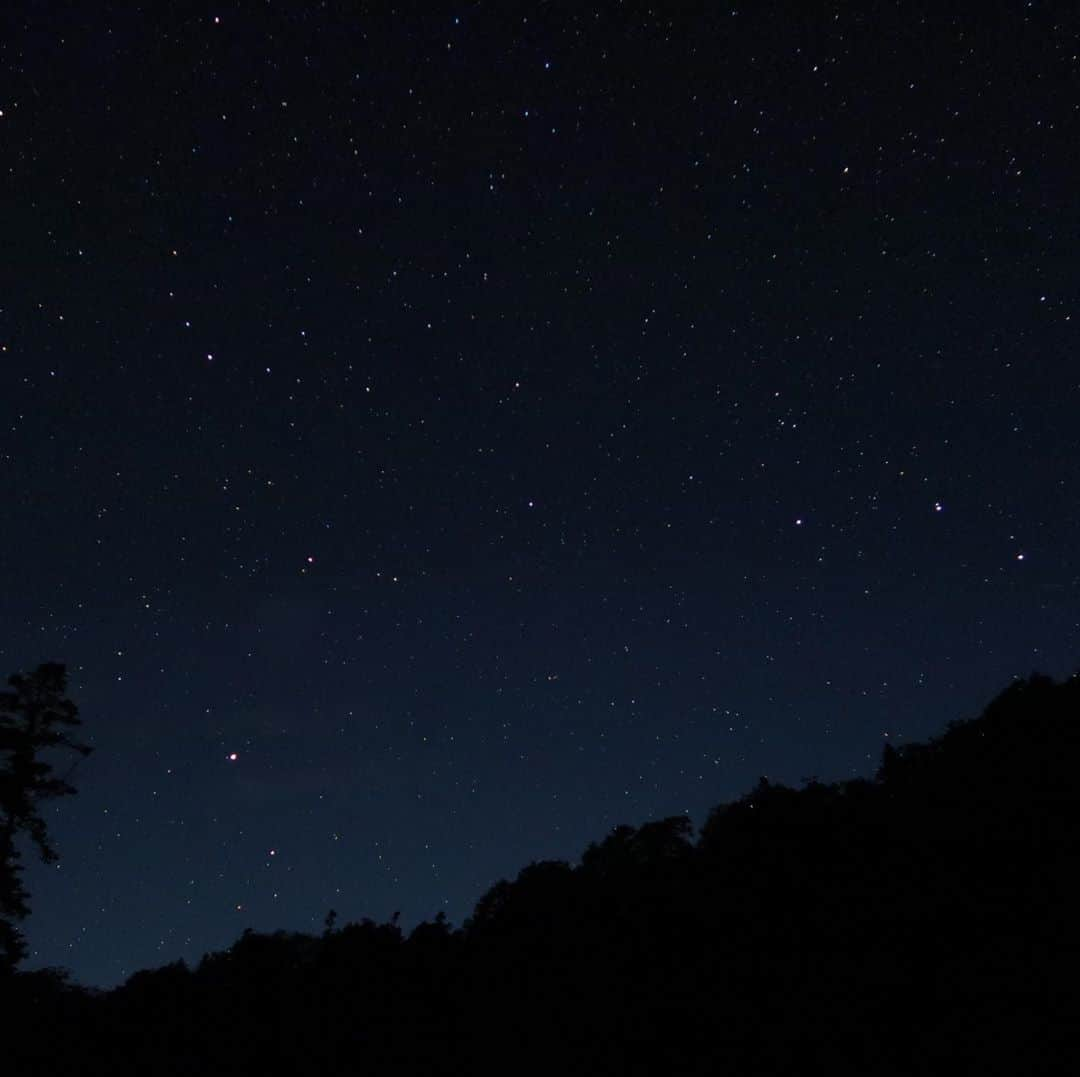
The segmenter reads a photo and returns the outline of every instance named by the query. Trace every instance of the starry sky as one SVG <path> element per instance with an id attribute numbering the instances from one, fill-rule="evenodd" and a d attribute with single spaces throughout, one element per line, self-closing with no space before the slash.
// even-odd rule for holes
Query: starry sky
<path id="1" fill-rule="evenodd" d="M 1066 5 L 1003 3 L 972 19 L 941 17 L 929 5 L 835 4 L 810 18 L 767 3 L 674 20 L 633 5 L 467 5 L 431 18 L 321 4 L 161 7 L 12 3 L 0 18 L 0 472 L 5 510 L 0 553 L 2 674 L 63 660 L 94 752 L 71 776 L 80 793 L 45 809 L 61 862 L 28 868 L 30 966 L 65 965 L 85 984 L 111 986 L 138 969 L 228 946 L 244 928 L 319 931 L 331 906 L 343 920 L 465 918 L 484 889 L 536 858 L 574 858 L 612 827 L 687 812 L 695 822 L 757 782 L 872 775 L 886 740 L 922 739 L 977 711 L 1015 675 L 1070 673 L 1080 652 L 1078 228 L 1074 150 L 1080 142 L 1080 23 Z"/>

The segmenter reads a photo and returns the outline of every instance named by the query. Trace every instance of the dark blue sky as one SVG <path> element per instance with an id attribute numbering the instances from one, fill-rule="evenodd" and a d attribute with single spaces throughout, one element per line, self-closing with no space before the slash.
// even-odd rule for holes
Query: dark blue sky
<path id="1" fill-rule="evenodd" d="M 64 964 L 86 983 L 112 985 L 137 969 L 227 946 L 244 928 L 317 930 L 332 906 L 342 919 L 464 917 L 486 887 L 537 857 L 573 858 L 613 826 L 687 811 L 695 821 L 766 776 L 791 782 L 873 773 L 885 738 L 922 739 L 975 712 L 1015 674 L 1073 671 L 1078 648 L 1078 224 L 1072 153 L 1080 142 L 1078 21 L 1051 6 L 1003 5 L 970 21 L 923 14 L 917 5 L 839 5 L 817 19 L 754 6 L 688 20 L 632 16 L 616 6 L 546 8 L 525 17 L 475 3 L 448 17 L 348 16 L 301 4 L 288 15 L 218 5 L 185 17 L 30 3 L 5 10 L 0 57 L 4 259 L 0 268 L 0 480 L 7 509 L 0 559 L 3 673 L 64 660 L 94 753 L 73 775 L 80 794 L 47 810 L 62 862 L 29 870 L 31 965 Z"/>

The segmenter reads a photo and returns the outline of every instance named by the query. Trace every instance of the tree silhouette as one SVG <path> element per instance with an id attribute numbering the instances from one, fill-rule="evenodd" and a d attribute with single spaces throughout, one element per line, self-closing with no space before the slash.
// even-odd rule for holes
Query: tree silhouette
<path id="1" fill-rule="evenodd" d="M 92 749 L 72 739 L 71 730 L 80 724 L 77 706 L 66 697 L 67 681 L 64 664 L 45 663 L 29 674 L 16 673 L 7 680 L 11 690 L 0 694 L 0 972 L 9 971 L 25 956 L 25 945 L 15 923 L 29 915 L 28 894 L 21 880 L 22 868 L 15 838 L 21 833 L 27 835 L 46 863 L 57 859 L 38 805 L 41 801 L 75 793 L 74 787 L 66 780 L 71 772 L 56 778 L 52 764 L 41 757 L 43 753 L 56 749 L 72 751 L 84 758 Z"/>

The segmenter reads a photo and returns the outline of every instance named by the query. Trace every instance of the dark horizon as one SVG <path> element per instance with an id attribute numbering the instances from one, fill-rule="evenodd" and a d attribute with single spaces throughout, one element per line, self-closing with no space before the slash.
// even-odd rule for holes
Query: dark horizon
<path id="1" fill-rule="evenodd" d="M 1036 675 L 1011 682 L 973 719 L 955 721 L 929 741 L 885 746 L 873 777 L 792 787 L 763 778 L 734 802 L 714 806 L 696 836 L 684 814 L 613 830 L 567 860 L 534 860 L 485 891 L 460 929 L 439 916 L 405 931 L 398 921 L 343 920 L 332 909 L 319 933 L 245 931 L 225 950 L 139 972 L 111 992 L 85 991 L 54 970 L 18 973 L 0 966 L 0 1009 L 11 1021 L 4 1054 L 18 1072 L 185 1073 L 211 1065 L 233 1072 L 548 1073 L 561 1062 L 587 1072 L 788 1073 L 801 1069 L 838 1074 L 1067 1072 L 1076 1052 L 1077 838 L 1080 809 L 1075 767 L 1080 756 L 1080 673 L 1062 681 Z M 56 666 L 44 667 L 4 700 L 4 714 L 63 689 Z M 4 855 L 1 895 L 8 894 L 10 858 Z"/>
<path id="2" fill-rule="evenodd" d="M 65 973 L 65 982 L 92 990 L 113 990 L 138 973 L 152 971 L 181 961 L 193 970 L 202 961 L 232 947 L 246 933 L 274 934 L 288 932 L 316 935 L 327 927 L 327 916 L 340 927 L 368 921 L 398 927 L 407 937 L 415 928 L 444 916 L 449 928 L 460 929 L 474 915 L 478 903 L 490 887 L 501 880 L 513 879 L 519 871 L 536 862 L 564 861 L 578 868 L 588 847 L 601 842 L 622 827 L 638 828 L 671 819 L 675 816 L 655 814 L 646 818 L 617 820 L 603 832 L 590 834 L 573 850 L 563 842 L 539 843 L 538 850 L 523 850 L 520 858 L 506 867 L 478 892 L 467 898 L 462 908 L 430 907 L 425 913 L 423 904 L 415 902 L 411 909 L 374 914 L 364 909 L 345 910 L 331 905 L 322 916 L 312 915 L 306 924 L 247 923 L 215 945 L 203 948 L 193 945 L 141 968 L 127 970 L 113 983 L 87 983 L 73 969 L 60 963 L 35 961 L 33 955 L 21 965 L 24 971 L 59 970 Z M 853 767 L 844 775 L 806 774 L 797 779 L 778 775 L 776 771 L 760 773 L 755 782 L 727 797 L 714 800 L 699 819 L 687 812 L 675 813 L 686 818 L 690 828 L 687 836 L 696 841 L 708 816 L 750 797 L 762 779 L 780 787 L 803 789 L 809 782 L 821 782 L 827 785 L 855 780 L 873 780 L 881 770 L 881 755 L 863 770 Z M 880 746 L 909 747 L 940 739 L 952 725 L 971 721 L 1003 693 L 1007 684 L 985 697 L 982 707 L 968 708 L 917 740 L 905 737 L 883 738 Z M 48 878 L 49 867 L 28 856 L 26 866 L 30 878 L 43 887 L 56 887 L 55 877 Z M 1045 671 L 1032 670 L 1025 679 L 1017 675 L 1008 683 L 1015 687 L 1028 679 L 1046 676 Z M 60 810 L 77 816 L 78 803 L 66 802 Z M 1050 678 L 1065 681 L 1080 676 L 1080 667 L 1075 667 L 1065 678 Z M 22 925 L 27 934 L 32 937 L 33 916 Z M 35 908 L 43 894 L 36 892 L 31 894 Z"/>

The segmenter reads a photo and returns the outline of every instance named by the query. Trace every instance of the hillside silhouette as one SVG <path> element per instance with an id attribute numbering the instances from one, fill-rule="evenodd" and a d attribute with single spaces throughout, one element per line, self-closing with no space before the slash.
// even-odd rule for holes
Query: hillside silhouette
<path id="1" fill-rule="evenodd" d="M 109 993 L 81 989 L 59 971 L 12 973 L 2 979 L 3 1073 L 400 1073 L 798 1074 L 1061 1073 L 1075 1072 L 1080 836 L 1080 676 L 1059 683 L 1037 674 L 1011 684 L 976 719 L 956 722 L 930 742 L 886 748 L 874 778 L 790 787 L 762 781 L 742 798 L 713 809 L 697 835 L 685 816 L 617 828 L 584 850 L 578 863 L 537 861 L 486 891 L 463 926 L 454 929 L 441 915 L 405 934 L 394 921 L 337 924 L 332 912 L 322 935 L 246 932 L 227 951 L 209 954 L 193 969 L 180 962 L 140 973 Z"/>

